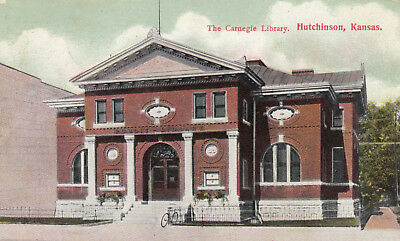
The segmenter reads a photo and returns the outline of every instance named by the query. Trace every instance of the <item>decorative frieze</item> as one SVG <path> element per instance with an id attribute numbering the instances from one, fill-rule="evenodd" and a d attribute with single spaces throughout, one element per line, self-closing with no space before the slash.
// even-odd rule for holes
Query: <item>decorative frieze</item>
<path id="1" fill-rule="evenodd" d="M 177 78 L 148 79 L 131 81 L 123 80 L 121 78 L 121 82 L 101 84 L 88 84 L 79 87 L 86 89 L 85 91 L 113 90 L 118 89 L 141 88 L 148 87 L 166 87 L 181 86 L 193 84 L 204 84 L 226 82 L 236 82 L 240 80 L 236 77 L 232 76 L 230 73 L 226 75 L 210 76 L 206 77 L 198 76 L 193 78 L 192 76 Z"/>

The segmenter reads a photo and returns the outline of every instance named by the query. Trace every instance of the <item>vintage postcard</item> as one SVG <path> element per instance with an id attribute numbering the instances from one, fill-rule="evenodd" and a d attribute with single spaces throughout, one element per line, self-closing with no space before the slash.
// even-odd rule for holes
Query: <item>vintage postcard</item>
<path id="1" fill-rule="evenodd" d="M 398 0 L 376 1 L 290 1 L 253 1 L 79 0 L 0 0 L 0 240 L 7 240 L 333 240 L 399 240 L 399 163 L 398 159 L 400 101 L 396 101 L 400 92 L 400 4 Z"/>

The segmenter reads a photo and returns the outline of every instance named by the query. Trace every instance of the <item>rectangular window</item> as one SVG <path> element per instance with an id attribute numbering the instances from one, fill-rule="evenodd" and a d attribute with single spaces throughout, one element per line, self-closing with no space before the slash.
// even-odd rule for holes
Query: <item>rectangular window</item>
<path id="1" fill-rule="evenodd" d="M 124 121 L 124 100 L 122 99 L 114 99 L 112 100 L 113 106 L 113 122 L 116 123 L 123 123 Z"/>
<path id="2" fill-rule="evenodd" d="M 333 147 L 332 150 L 332 182 L 337 183 L 343 183 L 345 180 L 344 170 L 345 158 L 344 148 L 342 147 Z"/>
<path id="3" fill-rule="evenodd" d="M 96 123 L 106 123 L 106 100 L 97 100 L 95 101 L 96 109 Z"/>
<path id="4" fill-rule="evenodd" d="M 106 174 L 106 187 L 119 187 L 120 185 L 120 175 L 118 174 Z"/>
<path id="5" fill-rule="evenodd" d="M 84 183 L 87 184 L 88 184 L 88 152 L 86 148 L 84 151 Z"/>
<path id="6" fill-rule="evenodd" d="M 202 118 L 206 118 L 206 94 L 204 93 L 198 93 L 194 94 L 194 118 L 197 119 Z"/>
<path id="7" fill-rule="evenodd" d="M 219 172 L 205 172 L 204 175 L 204 186 L 219 186 Z"/>
<path id="8" fill-rule="evenodd" d="M 245 187 L 249 187 L 248 176 L 248 164 L 247 160 L 243 160 L 242 165 L 242 186 Z"/>
<path id="9" fill-rule="evenodd" d="M 341 128 L 343 125 L 343 110 L 341 107 L 338 111 L 334 112 L 333 113 L 332 123 L 332 127 L 339 128 Z"/>
<path id="10" fill-rule="evenodd" d="M 277 181 L 280 182 L 286 182 L 287 180 L 287 146 L 283 144 L 278 144 L 277 147 Z"/>
<path id="11" fill-rule="evenodd" d="M 297 152 L 292 148 L 290 148 L 290 181 L 293 182 L 300 182 L 300 175 L 301 171 L 300 166 L 300 157 Z"/>
<path id="12" fill-rule="evenodd" d="M 271 148 L 265 155 L 264 160 L 266 160 L 262 162 L 263 168 L 263 182 L 273 182 L 273 162 L 274 158 L 273 156 L 274 154 L 273 149 L 275 148 Z"/>
<path id="13" fill-rule="evenodd" d="M 244 98 L 243 103 L 243 120 L 248 121 L 248 104 L 246 100 Z"/>
<path id="14" fill-rule="evenodd" d="M 214 118 L 224 118 L 226 115 L 226 105 L 225 96 L 225 92 L 215 92 L 217 93 L 213 93 L 213 115 Z"/>

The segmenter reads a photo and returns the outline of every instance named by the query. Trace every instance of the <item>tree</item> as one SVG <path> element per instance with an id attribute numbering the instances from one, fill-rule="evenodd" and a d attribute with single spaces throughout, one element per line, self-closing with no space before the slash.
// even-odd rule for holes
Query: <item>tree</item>
<path id="1" fill-rule="evenodd" d="M 364 204 L 369 207 L 374 207 L 379 201 L 382 196 L 388 196 L 393 203 L 396 199 L 397 177 L 398 166 L 396 162 L 400 147 L 396 142 L 400 141 L 400 134 L 395 122 L 396 111 L 400 108 L 400 99 L 394 102 L 388 101 L 379 107 L 372 102 L 368 104 L 367 114 L 360 122 L 360 128 L 361 132 L 360 139 L 361 143 L 360 150 L 360 177 L 361 191 Z"/>

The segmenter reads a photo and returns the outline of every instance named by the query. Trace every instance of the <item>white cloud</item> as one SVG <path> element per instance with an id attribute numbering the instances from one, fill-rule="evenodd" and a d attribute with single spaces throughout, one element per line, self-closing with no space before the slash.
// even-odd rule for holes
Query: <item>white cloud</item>
<path id="1" fill-rule="evenodd" d="M 239 59 L 245 54 L 247 58 L 253 58 L 274 59 L 279 60 L 279 67 L 286 67 L 288 63 L 287 62 L 286 57 L 277 51 L 272 51 L 275 47 L 276 42 L 261 32 L 253 32 L 249 34 L 244 32 L 231 32 L 223 31 L 219 33 L 207 31 L 207 25 L 212 24 L 208 18 L 190 12 L 181 16 L 178 20 L 173 31 L 169 34 L 164 35 L 166 38 L 175 40 L 182 43 L 187 43 L 194 47 L 208 51 L 217 55 L 226 57 L 234 60 Z"/>
<path id="2" fill-rule="evenodd" d="M 272 67 L 289 72 L 293 69 L 300 68 L 313 68 L 318 72 L 328 72 L 360 69 L 360 64 L 365 63 L 368 86 L 368 100 L 378 101 L 399 96 L 400 91 L 400 68 L 396 67 L 400 65 L 400 36 L 399 32 L 400 22 L 399 17 L 390 10 L 376 3 L 370 3 L 362 5 L 339 5 L 334 8 L 319 1 L 314 1 L 297 5 L 286 2 L 277 2 L 267 11 L 264 23 L 254 23 L 254 25 L 269 24 L 275 26 L 288 26 L 292 30 L 287 34 L 277 33 L 253 32 L 249 34 L 241 32 L 207 32 L 207 25 L 214 24 L 206 17 L 192 12 L 188 12 L 179 17 L 171 33 L 163 34 L 163 37 L 234 60 L 245 55 L 249 58 L 262 58 L 266 64 Z M 347 32 L 296 32 L 297 22 L 307 23 L 343 24 L 347 28 Z M 128 47 L 127 43 L 134 43 L 146 36 L 146 28 L 138 25 L 122 33 L 115 41 L 117 47 Z M 384 31 L 372 32 L 355 32 L 350 30 L 350 23 L 367 24 L 379 24 Z"/>
<path id="3" fill-rule="evenodd" d="M 390 99 L 394 100 L 400 96 L 400 84 L 394 86 L 390 85 L 389 85 L 384 81 L 380 79 L 378 79 L 374 77 L 370 77 L 366 76 L 367 86 L 367 96 L 368 100 L 372 100 L 378 103 L 379 104 L 386 100 Z"/>
<path id="4" fill-rule="evenodd" d="M 123 49 L 127 48 L 132 45 L 137 43 L 145 38 L 147 33 L 149 30 L 149 28 L 142 26 L 133 26 L 125 31 L 115 38 L 112 45 L 111 50 L 113 54 L 117 53 Z"/>
<path id="5" fill-rule="evenodd" d="M 233 32 L 208 32 L 206 26 L 212 23 L 208 18 L 189 12 L 181 16 L 178 20 L 173 31 L 164 37 L 201 49 L 232 59 L 237 59 L 244 55 L 251 58 L 262 58 L 269 66 L 289 72 L 293 69 L 300 68 L 313 68 L 318 72 L 328 72 L 360 69 L 360 64 L 365 63 L 368 84 L 369 100 L 377 101 L 391 97 L 399 96 L 400 84 L 400 68 L 396 67 L 400 65 L 400 21 L 398 16 L 391 10 L 376 3 L 370 3 L 362 5 L 339 5 L 334 8 L 319 1 L 314 1 L 297 5 L 286 2 L 277 2 L 269 9 L 263 23 L 254 23 L 254 25 L 269 24 L 276 26 L 289 26 L 291 32 L 284 34 L 276 33 L 253 32 L 249 34 Z M 296 32 L 297 22 L 310 23 L 342 24 L 347 28 L 347 32 Z M 350 23 L 365 24 L 379 24 L 384 31 L 370 32 L 358 32 L 350 31 Z"/>
<path id="6" fill-rule="evenodd" d="M 72 87 L 66 80 L 81 71 L 82 69 L 73 58 L 72 52 L 77 52 L 72 44 L 64 38 L 54 35 L 43 29 L 38 28 L 22 32 L 21 34 L 15 42 L 7 41 L 0 42 L 0 62 L 7 64 L 40 77 L 45 82 L 72 90 L 78 90 Z"/>
<path id="7" fill-rule="evenodd" d="M 266 10 L 264 21 L 252 24 L 258 26 L 262 24 L 269 24 L 277 26 L 289 26 L 290 32 L 284 34 L 276 32 L 263 32 L 259 31 L 250 33 L 239 32 L 207 32 L 207 25 L 214 24 L 208 17 L 191 12 L 188 12 L 179 17 L 172 31 L 168 33 L 162 33 L 163 37 L 230 59 L 235 60 L 245 55 L 249 58 L 260 58 L 271 67 L 289 72 L 295 68 L 313 68 L 318 72 L 324 72 L 360 69 L 360 63 L 365 62 L 368 87 L 368 94 L 369 100 L 380 100 L 400 95 L 400 32 L 400 18 L 393 11 L 377 3 L 369 3 L 361 5 L 349 4 L 330 6 L 320 1 L 306 2 L 298 5 L 287 2 L 279 1 Z M 109 47 L 105 47 L 101 51 L 85 49 L 63 37 L 57 36 L 44 29 L 34 29 L 22 32 L 16 41 L 0 41 L 0 61 L 38 76 L 44 80 L 59 86 L 71 86 L 66 82 L 69 78 L 83 70 L 82 65 L 89 65 L 94 63 L 86 63 L 81 60 L 89 58 L 101 60 L 110 52 L 114 54 L 142 40 L 146 37 L 149 27 L 139 25 L 135 25 L 120 34 Z M 378 24 L 383 27 L 383 31 L 375 32 L 337 32 L 303 32 L 295 31 L 297 22 L 310 23 L 322 22 L 328 24 L 343 24 L 349 28 L 351 23 L 355 22 L 361 24 Z"/>

